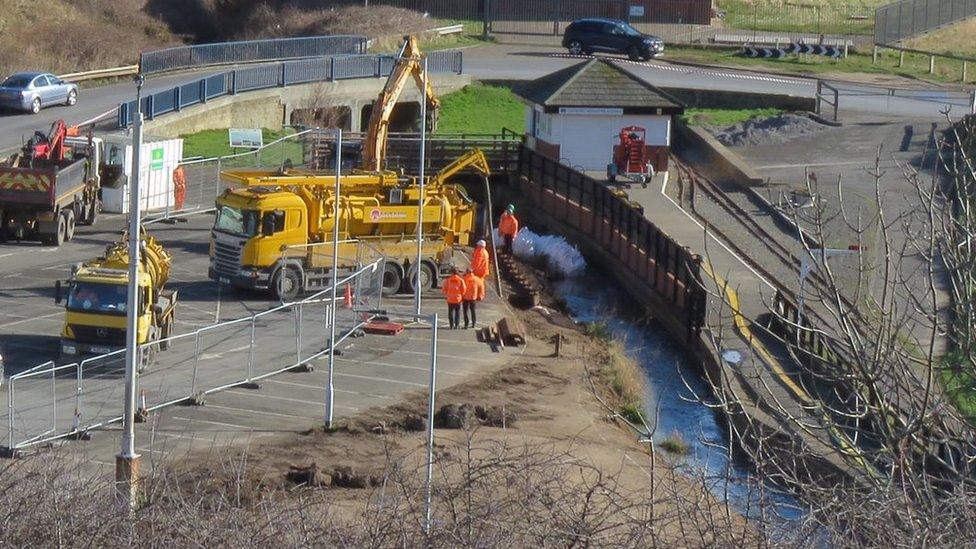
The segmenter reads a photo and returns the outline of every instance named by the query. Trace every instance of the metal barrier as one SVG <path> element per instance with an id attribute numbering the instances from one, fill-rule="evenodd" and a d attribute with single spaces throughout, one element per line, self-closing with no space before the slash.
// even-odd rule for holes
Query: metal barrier
<path id="1" fill-rule="evenodd" d="M 327 354 L 330 346 L 328 326 L 336 322 L 336 346 L 359 329 L 370 318 L 359 311 L 379 309 L 382 305 L 383 258 L 365 244 L 357 257 L 370 260 L 338 282 L 340 299 L 333 318 L 329 289 L 298 301 L 282 304 L 249 316 L 217 324 L 142 346 L 143 366 L 137 376 L 139 408 L 151 411 L 233 387 L 248 384 L 300 366 Z M 125 353 L 124 349 L 61 366 L 48 362 L 10 377 L 5 391 L 0 392 L 0 410 L 6 410 L 6 446 L 9 451 L 72 436 L 122 421 L 123 387 Z"/>
<path id="2" fill-rule="evenodd" d="M 831 106 L 833 111 L 832 121 L 838 122 L 839 100 L 839 90 L 835 87 L 821 80 L 817 80 L 816 103 L 816 114 L 823 115 L 822 105 L 825 103 Z"/>
<path id="3" fill-rule="evenodd" d="M 169 113 L 219 97 L 243 92 L 312 82 L 388 76 L 393 68 L 395 56 L 383 54 L 349 55 L 273 63 L 259 66 L 243 68 L 212 75 L 146 96 L 142 100 L 142 112 L 147 120 Z M 463 53 L 458 50 L 443 50 L 428 53 L 428 70 L 433 73 L 445 73 L 460 74 L 463 68 Z M 130 126 L 135 110 L 135 101 L 119 104 L 118 115 L 118 127 L 123 128 Z"/>
<path id="4" fill-rule="evenodd" d="M 901 0 L 878 7 L 875 12 L 875 28 L 874 41 L 878 44 L 890 44 L 934 29 L 938 27 L 976 15 L 976 0 Z"/>
<path id="5" fill-rule="evenodd" d="M 140 55 L 139 68 L 141 74 L 145 75 L 167 71 L 222 64 L 247 63 L 274 60 L 319 57 L 343 54 L 358 54 L 365 53 L 368 39 L 364 36 L 340 35 L 228 42 L 175 47 L 156 51 L 144 52 Z"/>

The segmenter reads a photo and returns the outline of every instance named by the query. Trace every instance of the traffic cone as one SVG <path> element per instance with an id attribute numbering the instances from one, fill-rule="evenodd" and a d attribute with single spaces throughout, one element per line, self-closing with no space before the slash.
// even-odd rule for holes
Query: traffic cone
<path id="1" fill-rule="evenodd" d="M 353 309 L 353 296 L 352 292 L 351 285 L 347 283 L 345 290 L 344 300 L 344 304 L 345 308 L 349 309 Z"/>

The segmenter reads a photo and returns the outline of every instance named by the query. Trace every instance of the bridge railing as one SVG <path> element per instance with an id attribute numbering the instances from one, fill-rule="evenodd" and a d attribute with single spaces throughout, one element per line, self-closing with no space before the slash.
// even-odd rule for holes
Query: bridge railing
<path id="1" fill-rule="evenodd" d="M 344 55 L 274 63 L 236 69 L 208 76 L 142 97 L 142 111 L 146 120 L 151 120 L 158 116 L 179 111 L 186 107 L 199 104 L 221 96 L 232 95 L 242 92 L 314 82 L 361 78 L 383 77 L 389 75 L 394 63 L 395 56 L 387 54 L 368 54 L 364 55 Z M 436 74 L 461 74 L 463 67 L 463 53 L 458 50 L 443 50 L 428 53 L 429 70 Z M 130 126 L 135 112 L 135 100 L 120 104 L 118 111 L 118 127 L 123 128 Z"/>
<path id="2" fill-rule="evenodd" d="M 137 374 L 138 408 L 146 413 L 178 403 L 198 403 L 203 396 L 234 387 L 249 386 L 258 381 L 305 365 L 329 353 L 331 324 L 336 323 L 336 346 L 360 329 L 370 318 L 364 311 L 381 309 L 384 262 L 367 244 L 357 254 L 358 262 L 352 273 L 338 280 L 338 303 L 332 308 L 331 289 L 324 290 L 294 302 L 273 306 L 264 311 L 166 338 L 141 347 L 143 365 Z M 0 394 L 0 434 L 8 453 L 42 443 L 79 436 L 122 420 L 125 364 L 125 350 L 115 350 L 59 366 L 50 361 L 10 376 Z"/>
<path id="3" fill-rule="evenodd" d="M 365 54 L 368 39 L 364 36 L 352 35 L 338 35 L 336 36 L 323 36 L 242 41 L 182 46 L 141 53 L 139 64 L 140 73 L 144 75 L 168 71 L 224 64 L 250 63 L 264 61 L 320 57 L 344 54 Z"/>

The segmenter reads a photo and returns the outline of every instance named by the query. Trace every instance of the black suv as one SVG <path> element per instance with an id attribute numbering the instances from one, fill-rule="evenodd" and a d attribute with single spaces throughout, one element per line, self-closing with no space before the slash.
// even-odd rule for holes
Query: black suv
<path id="1" fill-rule="evenodd" d="M 646 35 L 638 31 L 624 21 L 612 19 L 581 19 L 570 24 L 564 32 L 562 44 L 572 55 L 589 54 L 599 51 L 627 54 L 632 61 L 647 60 L 664 52 L 664 43 L 660 38 L 650 35 Z"/>

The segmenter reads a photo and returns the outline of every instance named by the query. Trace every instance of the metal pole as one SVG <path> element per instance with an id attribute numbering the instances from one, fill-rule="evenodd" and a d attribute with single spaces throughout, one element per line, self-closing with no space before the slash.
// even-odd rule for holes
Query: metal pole
<path id="1" fill-rule="evenodd" d="M 342 142 L 342 129 L 336 129 L 335 175 L 332 240 L 333 239 L 331 300 L 330 307 L 332 312 L 331 317 L 330 334 L 328 358 L 328 382 L 326 400 L 326 427 L 331 429 L 333 425 L 334 413 L 334 373 L 336 330 L 336 305 L 338 276 L 337 275 L 339 228 L 341 176 Z"/>
<path id="2" fill-rule="evenodd" d="M 14 450 L 14 440 L 13 442 L 14 434 L 14 382 L 11 378 L 8 382 L 8 450 L 13 458 Z"/>
<path id="3" fill-rule="evenodd" d="M 253 314 L 251 317 L 250 338 L 247 371 L 247 377 L 246 381 L 249 383 L 253 381 L 253 371 L 254 351 L 254 347 L 256 331 L 256 318 Z"/>
<path id="4" fill-rule="evenodd" d="M 143 116 L 141 108 L 141 91 L 144 79 L 140 73 L 136 78 L 136 111 L 133 130 L 132 172 L 129 184 L 129 227 L 128 231 L 129 259 L 126 322 L 125 383 L 123 430 L 120 453 L 116 460 L 116 483 L 118 500 L 132 510 L 137 502 L 137 490 L 139 455 L 135 452 L 134 431 L 134 418 L 136 403 L 136 370 L 139 359 L 138 324 L 139 302 L 138 270 L 140 254 L 140 161 L 143 132 Z"/>
<path id="5" fill-rule="evenodd" d="M 431 359 L 427 422 L 427 464 L 425 493 L 426 491 L 426 504 L 424 530 L 427 534 L 430 530 L 432 511 L 432 485 L 433 463 L 434 425 L 435 392 L 436 380 L 437 357 L 438 339 L 438 314 L 434 313 L 431 317 L 432 333 Z"/>
<path id="6" fill-rule="evenodd" d="M 422 291 L 421 284 L 424 209 L 425 203 L 425 161 L 427 110 L 427 93 L 428 79 L 427 70 L 428 64 L 426 55 L 423 57 L 423 86 L 421 104 L 421 133 L 419 179 L 419 189 L 416 256 L 415 269 L 416 269 L 414 294 L 415 308 L 415 314 L 421 314 L 421 295 Z"/>

